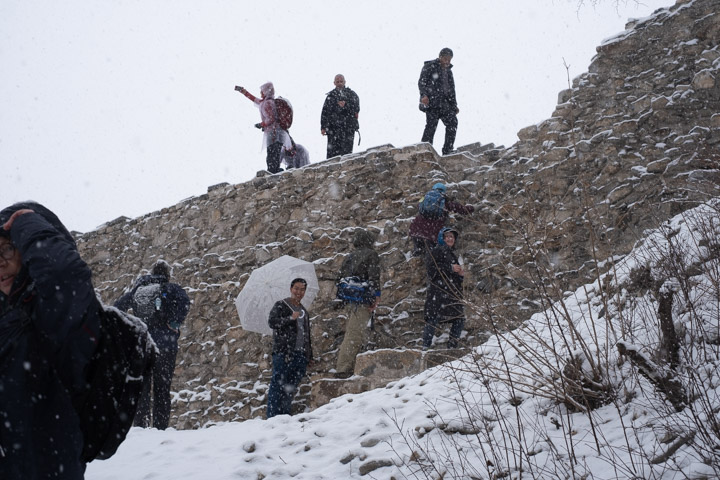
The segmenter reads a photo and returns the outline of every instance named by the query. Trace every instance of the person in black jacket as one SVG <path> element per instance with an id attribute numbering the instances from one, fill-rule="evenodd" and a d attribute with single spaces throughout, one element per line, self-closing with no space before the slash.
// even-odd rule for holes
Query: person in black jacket
<path id="1" fill-rule="evenodd" d="M 291 281 L 290 290 L 290 297 L 276 302 L 270 312 L 268 324 L 273 330 L 273 344 L 272 359 L 273 371 L 270 386 L 268 391 L 267 418 L 284 414 L 290 415 L 292 402 L 300 382 L 306 373 L 307 367 L 312 357 L 309 313 L 301 303 L 307 289 L 307 281 L 301 278 L 297 278 Z"/>
<path id="2" fill-rule="evenodd" d="M 345 85 L 345 77 L 339 73 L 334 79 L 335 90 L 328 92 L 324 103 L 321 116 L 321 134 L 328 136 L 327 158 L 352 153 L 355 131 L 359 130 L 358 118 L 360 109 L 359 98 L 355 92 Z"/>
<path id="3" fill-rule="evenodd" d="M 178 351 L 179 328 L 187 316 L 191 303 L 187 294 L 180 285 L 170 282 L 171 270 L 170 265 L 162 259 L 156 262 L 150 275 L 143 275 L 136 282 L 132 289 L 117 300 L 114 306 L 120 310 L 127 311 L 132 308 L 133 314 L 141 319 L 147 326 L 149 332 L 159 351 L 152 373 L 152 381 L 144 381 L 143 389 L 135 419 L 135 425 L 145 428 L 152 426 L 160 430 L 165 430 L 168 426 L 170 418 L 171 402 L 170 390 Z M 153 397 L 151 402 L 151 383 Z M 152 411 L 152 423 L 150 417 Z"/>
<path id="4" fill-rule="evenodd" d="M 437 325 L 441 320 L 451 322 L 450 339 L 448 343 L 448 348 L 456 348 L 465 322 L 462 287 L 464 271 L 454 251 L 458 235 L 456 230 L 446 227 L 438 233 L 438 243 L 431 251 L 431 257 L 428 263 L 428 276 L 430 284 L 427 290 L 424 311 L 424 318 L 425 324 L 423 336 L 423 350 L 430 348 Z"/>
<path id="5" fill-rule="evenodd" d="M 50 210 L 34 202 L 11 205 L 0 212 L 0 478 L 29 480 L 57 478 L 74 480 L 84 478 L 85 462 L 82 458 L 83 440 L 79 417 L 88 389 L 88 368 L 99 337 L 101 304 L 97 298 L 91 280 L 91 271 L 79 254 L 73 237 Z"/>
<path id="6" fill-rule="evenodd" d="M 454 149 L 454 143 L 458 124 L 457 115 L 459 111 L 457 104 L 454 80 L 451 61 L 454 53 L 448 48 L 443 48 L 437 59 L 424 62 L 418 84 L 420 95 L 420 110 L 426 113 L 426 124 L 421 141 L 432 143 L 439 120 L 445 125 L 445 140 L 442 150 L 443 155 L 451 153 Z"/>

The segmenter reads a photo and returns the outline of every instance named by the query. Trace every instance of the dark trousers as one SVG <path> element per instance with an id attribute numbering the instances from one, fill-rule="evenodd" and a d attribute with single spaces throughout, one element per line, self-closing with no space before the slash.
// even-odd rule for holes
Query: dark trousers
<path id="1" fill-rule="evenodd" d="M 355 131 L 347 131 L 343 130 L 335 131 L 327 130 L 327 137 L 328 142 L 327 147 L 327 158 L 331 158 L 335 156 L 344 155 L 352 153 L 354 140 Z"/>
<path id="2" fill-rule="evenodd" d="M 283 171 L 280 167 L 281 160 L 280 156 L 282 147 L 282 143 L 277 142 L 271 144 L 267 146 L 267 154 L 266 158 L 267 168 L 270 173 L 273 174 Z"/>
<path id="3" fill-rule="evenodd" d="M 292 402 L 300 382 L 305 375 L 307 367 L 307 358 L 303 352 L 297 351 L 287 355 L 283 354 L 272 354 L 273 370 L 270 386 L 268 391 L 267 418 L 271 418 L 276 415 L 291 414 L 291 410 Z"/>
<path id="4" fill-rule="evenodd" d="M 152 377 L 145 380 L 134 423 L 138 426 L 145 428 L 152 426 L 160 430 L 165 430 L 168 426 L 170 417 L 171 403 L 170 389 L 175 367 L 175 363 L 178 350 L 177 344 L 172 347 L 160 348 L 152 373 Z M 152 402 L 151 399 L 151 389 L 152 391 Z"/>
<path id="5" fill-rule="evenodd" d="M 445 141 L 442 150 L 443 155 L 449 153 L 453 150 L 457 130 L 458 122 L 456 112 L 451 110 L 437 110 L 434 109 L 426 111 L 426 124 L 421 141 L 424 142 L 433 143 L 434 136 L 440 119 L 445 126 Z"/>
<path id="6" fill-rule="evenodd" d="M 433 337 L 439 322 L 451 322 L 450 337 L 448 344 L 448 348 L 457 348 L 465 321 L 463 305 L 459 301 L 459 299 L 449 298 L 442 294 L 438 294 L 437 290 L 429 288 L 427 293 L 424 311 L 424 319 L 425 325 L 423 335 L 423 347 L 428 348 L 431 346 Z"/>
<path id="7" fill-rule="evenodd" d="M 424 238 L 418 237 L 412 237 L 413 241 L 413 250 L 412 255 L 416 257 L 421 256 L 424 258 L 429 255 L 431 250 L 435 247 L 436 243 L 430 240 Z M 427 265 L 427 259 L 426 261 L 426 267 Z"/>

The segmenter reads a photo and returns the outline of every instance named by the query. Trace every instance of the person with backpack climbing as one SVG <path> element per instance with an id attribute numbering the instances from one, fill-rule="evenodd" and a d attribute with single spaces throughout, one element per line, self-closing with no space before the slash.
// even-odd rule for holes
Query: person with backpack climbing
<path id="1" fill-rule="evenodd" d="M 171 266 L 165 261 L 161 259 L 154 264 L 150 275 L 143 275 L 137 280 L 132 288 L 115 302 L 115 307 L 122 311 L 133 310 L 133 314 L 145 323 L 151 336 L 158 348 L 159 354 L 153 368 L 151 381 L 145 381 L 135 420 L 135 425 L 145 428 L 152 426 L 163 431 L 169 426 L 171 403 L 170 389 L 175 367 L 181 325 L 187 316 L 191 302 L 186 292 L 180 285 L 170 282 L 171 274 Z M 152 422 L 149 420 L 152 412 Z"/>
<path id="2" fill-rule="evenodd" d="M 359 128 L 358 120 L 360 108 L 359 97 L 353 90 L 346 86 L 346 82 L 343 74 L 339 74 L 334 77 L 335 88 L 326 94 L 326 98 L 321 112 L 321 134 L 327 137 L 327 158 L 352 153 L 355 133 Z"/>
<path id="3" fill-rule="evenodd" d="M 283 112 L 280 112 L 276 101 L 274 87 L 270 81 L 260 86 L 261 98 L 256 97 L 242 87 L 236 85 L 235 89 L 252 101 L 260 109 L 261 122 L 255 125 L 264 132 L 263 139 L 263 145 L 267 153 L 266 159 L 268 170 L 272 175 L 283 171 L 280 167 L 281 148 L 292 149 L 291 139 L 287 130 L 292 122 L 292 111 L 290 106 L 290 113 L 284 112 L 289 103 L 283 100 Z"/>
<path id="4" fill-rule="evenodd" d="M 59 478 L 73 480 L 83 478 L 87 459 L 83 458 L 84 438 L 80 416 L 88 391 L 88 371 L 98 344 L 101 306 L 93 288 L 90 269 L 80 256 L 74 239 L 55 214 L 42 205 L 32 202 L 13 204 L 0 212 L 0 479 L 42 479 Z"/>
<path id="5" fill-rule="evenodd" d="M 268 419 L 278 415 L 286 414 L 290 416 L 292 403 L 300 382 L 306 373 L 307 367 L 312 358 L 312 351 L 310 331 L 310 314 L 301 303 L 307 288 L 307 281 L 302 278 L 296 278 L 291 281 L 290 288 L 290 297 L 277 301 L 272 308 L 269 315 L 268 324 L 273 330 L 273 340 L 272 361 L 273 371 L 270 385 L 268 391 L 268 401 L 266 415 Z"/>
<path id="6" fill-rule="evenodd" d="M 367 229 L 357 228 L 354 233 L 353 245 L 356 249 L 346 257 L 342 264 L 336 284 L 337 288 L 337 297 L 344 302 L 347 317 L 344 338 L 339 349 L 335 375 L 339 378 L 347 378 L 353 374 L 357 354 L 361 351 L 373 313 L 377 307 L 381 297 L 380 282 L 380 261 L 378 253 L 373 249 L 374 237 Z"/>
<path id="7" fill-rule="evenodd" d="M 435 246 L 439 231 L 445 226 L 449 213 L 456 213 L 462 215 L 470 214 L 475 211 L 472 205 L 463 205 L 446 196 L 446 186 L 439 182 L 434 184 L 432 188 L 424 197 L 419 206 L 419 212 L 410 224 L 409 234 L 413 241 L 413 256 L 424 256 Z"/>
<path id="8" fill-rule="evenodd" d="M 431 347 L 436 328 L 440 322 L 451 322 L 450 337 L 447 348 L 457 348 L 465 321 L 464 313 L 462 284 L 465 272 L 455 252 L 459 233 L 451 228 L 445 227 L 439 232 L 437 245 L 431 250 L 428 271 L 429 284 L 426 294 L 424 313 L 423 349 L 425 350 Z"/>
<path id="9" fill-rule="evenodd" d="M 451 48 L 442 48 L 437 59 L 426 61 L 422 69 L 418 83 L 420 98 L 419 108 L 426 114 L 426 123 L 421 141 L 428 142 L 432 144 L 438 123 L 441 120 L 445 126 L 445 139 L 441 154 L 446 155 L 454 151 L 454 143 L 458 124 L 457 115 L 459 111 L 457 104 L 454 79 L 451 62 L 453 55 Z"/>

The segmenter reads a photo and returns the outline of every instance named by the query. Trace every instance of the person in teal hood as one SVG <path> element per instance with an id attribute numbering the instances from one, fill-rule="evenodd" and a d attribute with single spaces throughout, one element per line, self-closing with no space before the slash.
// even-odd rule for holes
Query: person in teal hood
<path id="1" fill-rule="evenodd" d="M 465 321 L 462 286 L 464 275 L 464 270 L 455 252 L 456 243 L 459 233 L 454 229 L 445 227 L 438 233 L 438 243 L 431 251 L 431 257 L 428 262 L 428 272 L 429 286 L 427 290 L 424 311 L 424 318 L 423 349 L 429 349 L 439 322 L 451 322 L 451 327 L 448 348 L 457 348 Z"/>

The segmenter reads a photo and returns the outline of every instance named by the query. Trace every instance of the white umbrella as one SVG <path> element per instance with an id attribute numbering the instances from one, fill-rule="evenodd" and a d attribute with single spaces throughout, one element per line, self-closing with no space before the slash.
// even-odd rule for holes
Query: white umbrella
<path id="1" fill-rule="evenodd" d="M 296 278 L 302 278 L 307 281 L 307 290 L 301 303 L 308 309 L 319 292 L 319 286 L 313 263 L 285 255 L 253 271 L 244 287 L 237 297 L 235 303 L 243 329 L 265 335 L 272 335 L 272 330 L 268 325 L 268 317 L 274 303 L 290 296 L 290 282 Z"/>

